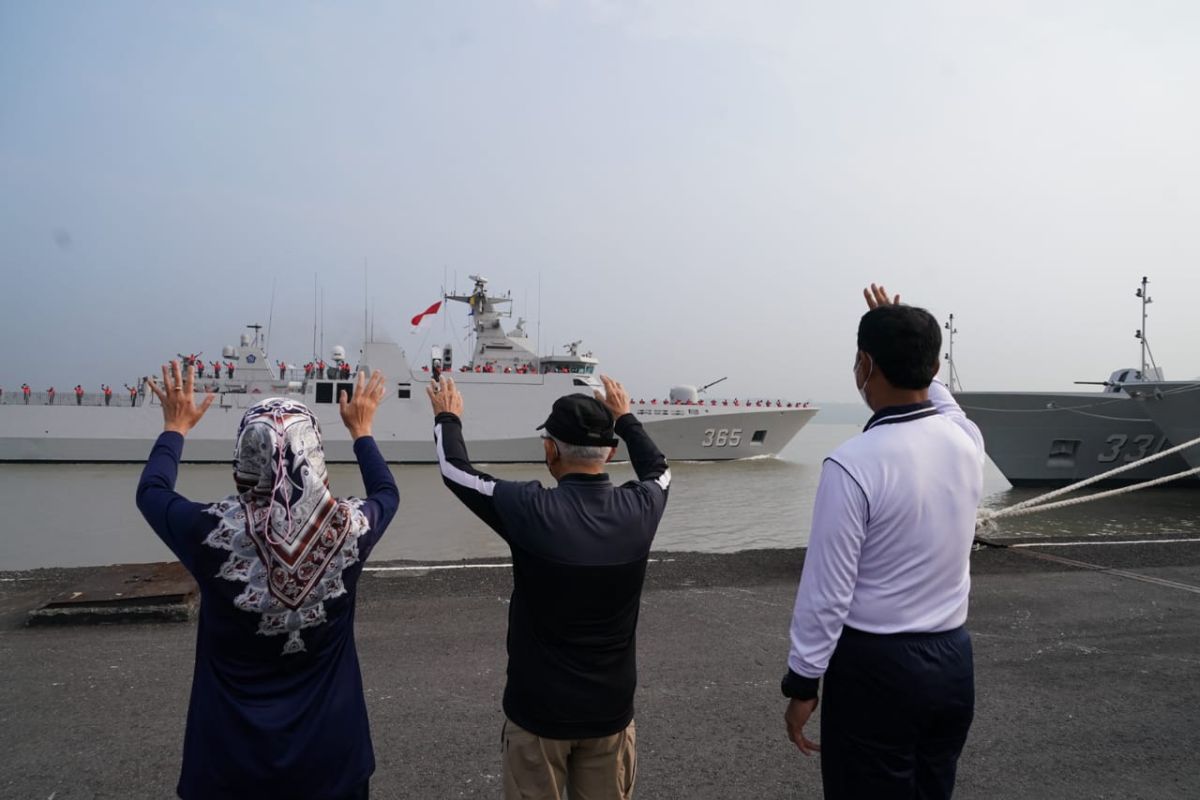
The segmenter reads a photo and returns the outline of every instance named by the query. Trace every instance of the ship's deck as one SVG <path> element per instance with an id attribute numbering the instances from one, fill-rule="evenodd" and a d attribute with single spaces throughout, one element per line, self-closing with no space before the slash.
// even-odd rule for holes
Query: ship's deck
<path id="1" fill-rule="evenodd" d="M 1200 704 L 1200 538 L 1145 544 L 1099 544 L 978 551 L 974 554 L 971 620 L 977 658 L 978 714 L 960 766 L 957 798 L 1192 798 L 1200 781 L 1200 732 L 1193 717 Z M 787 649 L 787 627 L 803 550 L 715 555 L 658 553 L 648 573 L 640 631 L 639 760 L 638 796 L 648 798 L 784 798 L 820 796 L 818 763 L 800 756 L 784 735 L 779 684 Z M 156 798 L 171 796 L 179 761 L 196 631 L 191 623 L 28 629 L 21 627 L 29 607 L 87 577 L 88 571 L 46 570 L 0 576 L 0 640 L 5 676 L 0 685 L 0 752 L 6 754 L 0 796 L 66 799 L 95 797 Z M 499 730 L 509 572 L 506 568 L 442 569 L 427 565 L 393 564 L 364 578 L 358 614 L 358 639 L 378 764 L 372 793 L 387 798 L 497 797 L 499 793 Z"/>

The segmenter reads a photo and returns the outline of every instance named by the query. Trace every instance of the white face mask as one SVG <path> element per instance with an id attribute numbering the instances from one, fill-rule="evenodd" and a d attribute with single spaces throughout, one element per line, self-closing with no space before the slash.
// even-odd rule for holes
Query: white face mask
<path id="1" fill-rule="evenodd" d="M 866 387 L 873 373 L 873 359 L 871 359 L 870 367 L 866 377 L 861 385 L 857 385 L 857 376 L 860 360 L 856 358 L 855 364 L 853 370 L 856 382 L 856 387 L 864 403 L 871 407 L 867 396 Z"/>

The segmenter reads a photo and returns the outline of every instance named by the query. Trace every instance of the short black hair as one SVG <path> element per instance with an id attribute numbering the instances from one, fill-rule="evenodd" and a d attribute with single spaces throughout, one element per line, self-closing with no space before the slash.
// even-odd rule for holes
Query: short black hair
<path id="1" fill-rule="evenodd" d="M 889 383 L 898 388 L 917 390 L 928 388 L 939 368 L 942 338 L 938 321 L 925 309 L 913 306 L 897 304 L 875 307 L 862 316 L 858 329 L 857 340 L 858 349 L 870 355 Z"/>

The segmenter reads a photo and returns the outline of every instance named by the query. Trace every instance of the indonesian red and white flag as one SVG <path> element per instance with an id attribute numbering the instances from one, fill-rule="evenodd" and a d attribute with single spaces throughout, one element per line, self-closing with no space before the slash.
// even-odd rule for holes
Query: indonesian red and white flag
<path id="1" fill-rule="evenodd" d="M 439 311 L 442 301 L 438 301 L 430 306 L 424 311 L 416 315 L 411 319 L 411 323 L 414 328 L 420 328 L 427 317 L 434 315 Z"/>

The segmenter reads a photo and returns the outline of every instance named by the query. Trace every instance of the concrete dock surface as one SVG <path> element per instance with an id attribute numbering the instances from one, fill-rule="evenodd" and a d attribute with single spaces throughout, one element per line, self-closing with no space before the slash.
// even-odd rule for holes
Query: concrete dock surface
<path id="1" fill-rule="evenodd" d="M 1124 545 L 1097 538 L 1096 544 L 977 550 L 969 627 L 975 642 L 978 698 L 975 723 L 959 766 L 958 798 L 1200 798 L 1200 538 Z M 803 550 L 770 550 L 734 554 L 656 553 L 649 568 L 639 631 L 638 795 L 642 800 L 708 798 L 820 798 L 819 762 L 801 756 L 785 736 L 779 687 L 788 647 L 787 631 Z M 44 628 L 24 627 L 27 611 L 82 579 L 79 569 L 0 574 L 0 798 L 75 800 L 174 797 L 194 653 L 195 623 L 156 623 Z M 436 568 L 395 562 L 363 576 L 356 629 L 377 758 L 373 798 L 493 798 L 501 796 L 499 741 L 510 572 L 505 568 Z"/>

